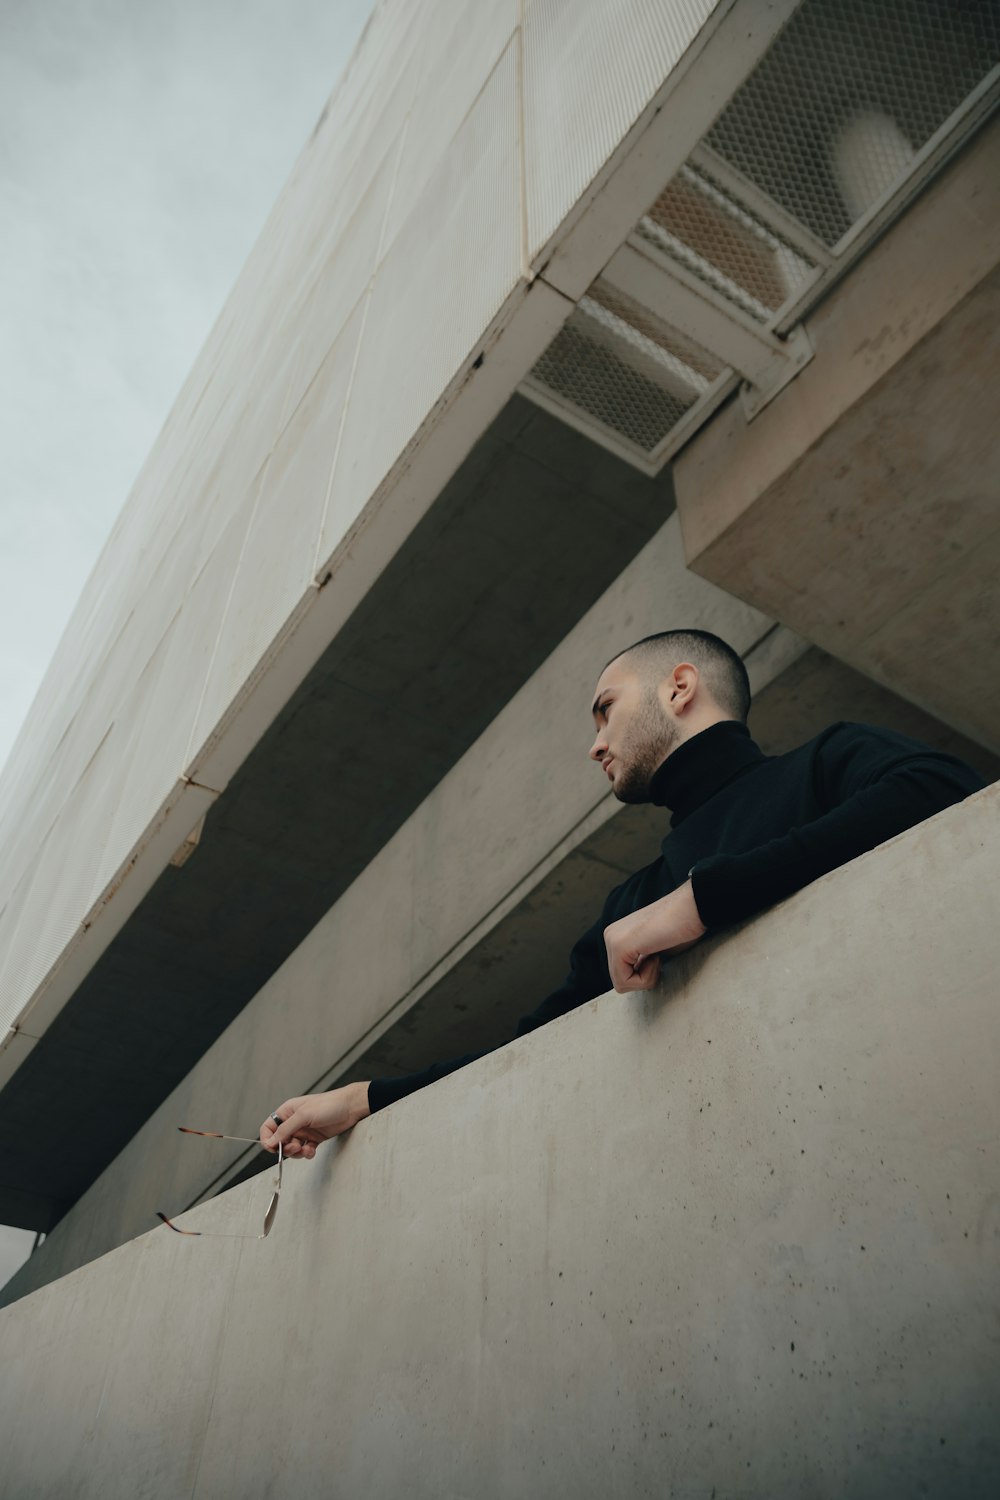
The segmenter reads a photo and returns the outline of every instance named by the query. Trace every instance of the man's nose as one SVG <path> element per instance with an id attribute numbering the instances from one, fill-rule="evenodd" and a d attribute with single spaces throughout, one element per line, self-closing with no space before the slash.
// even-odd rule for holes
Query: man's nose
<path id="1" fill-rule="evenodd" d="M 601 761 L 607 753 L 607 737 L 601 732 L 599 732 L 589 752 L 589 757 L 595 761 Z"/>

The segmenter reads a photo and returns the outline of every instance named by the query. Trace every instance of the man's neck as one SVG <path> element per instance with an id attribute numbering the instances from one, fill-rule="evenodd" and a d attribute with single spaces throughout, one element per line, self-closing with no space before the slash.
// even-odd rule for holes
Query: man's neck
<path id="1" fill-rule="evenodd" d="M 679 823 L 724 785 L 765 758 L 750 736 L 746 725 L 736 719 L 714 716 L 705 727 L 685 737 L 666 758 L 654 775 L 650 784 L 650 802 L 672 809 L 672 825 Z"/>

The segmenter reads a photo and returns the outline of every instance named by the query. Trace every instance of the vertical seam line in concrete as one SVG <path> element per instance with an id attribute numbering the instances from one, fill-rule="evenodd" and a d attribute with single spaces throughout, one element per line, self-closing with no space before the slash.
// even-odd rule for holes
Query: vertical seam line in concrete
<path id="1" fill-rule="evenodd" d="M 525 73 L 525 0 L 518 0 L 518 17 L 516 30 L 517 44 L 517 65 L 516 76 L 518 113 L 517 118 L 519 165 L 519 204 L 521 237 L 521 271 L 523 279 L 530 284 L 533 279 L 529 258 L 529 237 L 527 195 Z"/>

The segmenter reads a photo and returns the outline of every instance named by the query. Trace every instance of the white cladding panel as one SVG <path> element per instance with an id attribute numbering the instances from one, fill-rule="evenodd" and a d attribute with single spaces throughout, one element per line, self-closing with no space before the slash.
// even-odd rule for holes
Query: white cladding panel
<path id="1" fill-rule="evenodd" d="M 716 5 L 716 0 L 612 0 L 582 4 L 574 0 L 527 0 L 524 25 L 527 240 L 531 262 L 547 246 L 676 65 Z"/>
<path id="2" fill-rule="evenodd" d="M 486 336 L 527 285 L 530 254 L 556 235 L 582 193 L 612 155 L 713 7 L 709 0 L 678 0 L 670 5 L 610 0 L 381 0 L 183 388 L 88 581 L 0 781 L 0 1032 L 20 1016 L 68 942 L 101 917 L 106 932 L 129 903 L 107 904 L 136 859 L 165 857 L 163 836 L 149 847 L 148 831 L 227 724 L 310 601 L 343 543 L 390 495 L 415 440 L 449 419 L 450 401 Z M 522 370 L 507 350 L 512 392 L 536 356 L 529 350 Z M 479 432 L 453 433 L 455 463 Z M 200 792 L 169 825 L 191 816 Z"/>
<path id="3" fill-rule="evenodd" d="M 385 240 L 387 249 L 418 204 L 436 168 L 446 154 L 462 124 L 517 29 L 518 0 L 490 0 L 490 5 L 456 4 L 454 0 L 430 0 L 424 8 L 428 23 L 421 42 L 420 86 L 410 112 Z M 497 121 L 497 126 L 509 134 L 509 121 Z"/>
<path id="4" fill-rule="evenodd" d="M 296 608 L 312 595 L 316 541 L 328 495 L 365 306 L 361 302 L 347 322 L 280 437 L 255 486 L 255 508 L 229 598 L 186 758 L 189 772 L 197 781 L 201 750 L 211 738 L 245 681 L 249 678 Z"/>
<path id="5" fill-rule="evenodd" d="M 461 125 L 376 273 L 317 558 L 319 574 L 370 499 L 522 277 L 516 42 L 511 42 Z"/>

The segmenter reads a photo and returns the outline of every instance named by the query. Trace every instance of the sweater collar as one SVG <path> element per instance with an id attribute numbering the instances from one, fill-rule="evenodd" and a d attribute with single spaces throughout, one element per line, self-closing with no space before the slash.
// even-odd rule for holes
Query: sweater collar
<path id="1" fill-rule="evenodd" d="M 751 737 L 746 725 L 734 720 L 725 720 L 712 725 L 682 743 L 667 758 L 654 774 L 650 786 L 650 800 L 655 804 L 672 810 L 671 827 L 675 826 L 697 809 L 725 785 L 766 758 Z"/>

